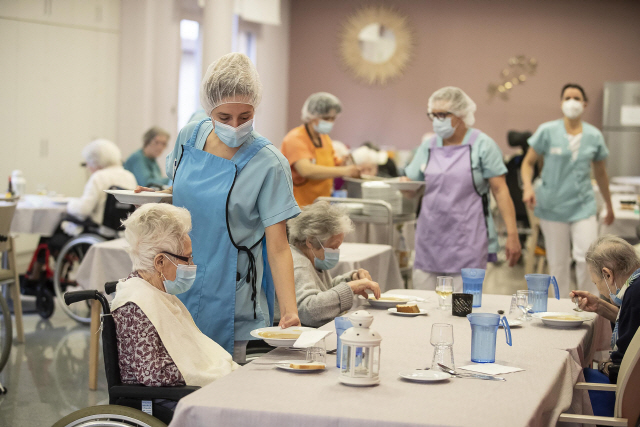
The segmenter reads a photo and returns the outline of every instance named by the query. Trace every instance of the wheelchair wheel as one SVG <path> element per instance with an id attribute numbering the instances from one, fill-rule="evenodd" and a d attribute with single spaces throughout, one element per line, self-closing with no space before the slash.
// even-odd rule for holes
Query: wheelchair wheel
<path id="1" fill-rule="evenodd" d="M 55 307 L 55 302 L 54 297 L 51 291 L 44 286 L 40 286 L 36 293 L 36 309 L 38 313 L 43 319 L 47 319 L 51 317 L 54 311 Z"/>
<path id="2" fill-rule="evenodd" d="M 0 292 L 0 372 L 2 371 L 9 358 L 13 336 L 11 314 L 7 302 Z M 0 389 L 2 389 L 1 385 Z"/>
<path id="3" fill-rule="evenodd" d="M 94 244 L 106 241 L 106 239 L 96 234 L 85 234 L 76 237 L 67 242 L 61 249 L 56 261 L 54 276 L 54 291 L 62 309 L 68 316 L 81 323 L 90 324 L 90 305 L 81 303 L 73 304 L 69 307 L 64 303 L 63 294 L 67 291 L 84 290 L 75 282 L 75 277 L 79 266 L 92 244 Z"/>
<path id="4" fill-rule="evenodd" d="M 63 418 L 53 425 L 53 427 L 76 427 L 103 426 L 107 427 L 111 426 L 116 427 L 166 427 L 166 424 L 155 418 L 139 410 L 123 406 L 115 405 L 101 405 L 82 409 L 74 412 Z"/>

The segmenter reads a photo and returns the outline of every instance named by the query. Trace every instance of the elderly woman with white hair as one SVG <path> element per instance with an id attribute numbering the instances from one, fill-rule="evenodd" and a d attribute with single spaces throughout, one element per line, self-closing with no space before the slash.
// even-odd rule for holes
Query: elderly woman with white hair
<path id="1" fill-rule="evenodd" d="M 334 123 L 338 115 L 342 110 L 342 104 L 336 96 L 325 92 L 311 94 L 302 107 L 302 125 L 291 130 L 285 137 L 281 146 L 281 151 L 288 161 L 291 168 L 294 186 L 294 196 L 299 206 L 303 207 L 312 203 L 318 197 L 331 197 L 333 186 L 333 179 L 344 176 L 357 177 L 361 174 L 356 165 L 344 166 L 337 166 L 335 153 L 329 133 L 332 131 Z"/>
<path id="2" fill-rule="evenodd" d="M 640 327 L 640 259 L 634 247 L 624 240 L 616 236 L 607 235 L 597 238 L 590 246 L 585 255 L 587 269 L 593 283 L 601 296 L 597 296 L 583 290 L 575 290 L 570 293 L 572 298 L 577 298 L 580 309 L 599 314 L 615 324 L 611 342 L 612 351 L 610 359 L 601 363 L 598 370 L 585 369 L 585 377 L 588 382 L 616 383 L 619 366 L 631 341 Z M 593 392 L 589 391 L 593 405 L 594 415 L 613 416 L 613 406 L 615 402 L 615 392 Z"/>
<path id="3" fill-rule="evenodd" d="M 195 280 L 197 268 L 194 263 L 190 236 L 191 218 L 188 210 L 167 204 L 146 204 L 139 208 L 123 223 L 133 270 L 129 277 L 118 283 L 115 297 L 111 304 L 112 314 L 116 327 L 121 381 L 126 384 L 141 384 L 147 386 L 168 386 L 185 385 L 204 386 L 236 369 L 238 365 L 232 359 L 231 355 L 197 328 L 188 310 L 176 296 L 189 290 Z"/>
<path id="4" fill-rule="evenodd" d="M 353 230 L 353 225 L 347 214 L 337 207 L 324 202 L 317 202 L 303 208 L 299 216 L 288 221 L 289 241 L 294 264 L 294 271 L 296 294 L 299 316 L 303 325 L 314 327 L 320 326 L 332 320 L 341 313 L 352 308 L 355 294 L 367 297 L 366 291 L 370 290 L 376 298 L 380 298 L 380 288 L 365 269 L 354 270 L 332 278 L 329 270 L 335 267 L 339 260 L 340 247 L 344 240 L 344 235 Z"/>
<path id="5" fill-rule="evenodd" d="M 489 190 L 493 194 L 507 229 L 506 256 L 510 266 L 514 265 L 520 257 L 521 249 L 517 231 L 514 206 L 505 180 L 506 168 L 499 147 L 489 136 L 474 128 L 476 105 L 465 92 L 455 87 L 444 87 L 433 93 L 428 102 L 428 115 L 436 135 L 422 143 L 411 162 L 405 169 L 406 176 L 412 181 L 425 181 L 426 185 L 417 227 L 415 246 L 416 250 L 413 279 L 413 287 L 421 289 L 435 289 L 437 276 L 454 276 L 454 292 L 462 291 L 461 268 L 486 268 L 487 262 L 497 260 L 496 254 L 499 248 L 494 223 L 489 207 Z"/>

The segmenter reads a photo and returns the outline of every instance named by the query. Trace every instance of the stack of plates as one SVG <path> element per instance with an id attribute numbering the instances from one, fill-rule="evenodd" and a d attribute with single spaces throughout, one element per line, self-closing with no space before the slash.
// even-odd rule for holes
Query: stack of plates
<path id="1" fill-rule="evenodd" d="M 380 200 L 388 202 L 391 206 L 393 215 L 397 215 L 402 213 L 402 194 L 387 183 L 376 181 L 371 182 L 366 182 L 362 184 L 362 198 L 365 199 Z M 367 204 L 365 204 L 363 211 L 364 215 L 377 216 L 387 216 L 387 210 L 385 207 Z"/>

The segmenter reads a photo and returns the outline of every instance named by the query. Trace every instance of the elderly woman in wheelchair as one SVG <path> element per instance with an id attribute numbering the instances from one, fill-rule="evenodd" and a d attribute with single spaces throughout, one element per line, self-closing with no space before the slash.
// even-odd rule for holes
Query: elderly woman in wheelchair
<path id="1" fill-rule="evenodd" d="M 123 224 L 134 272 L 114 286 L 116 293 L 110 307 L 104 295 L 95 290 L 78 291 L 65 294 L 64 299 L 67 304 L 93 299 L 100 300 L 105 315 L 102 334 L 110 405 L 97 406 L 77 411 L 60 420 L 55 426 L 79 425 L 77 420 L 99 420 L 105 425 L 116 425 L 123 420 L 135 420 L 139 426 L 162 426 L 169 423 L 178 400 L 202 386 L 206 385 L 238 368 L 231 355 L 215 342 L 200 332 L 187 309 L 175 295 L 187 291 L 195 279 L 197 266 L 193 265 L 190 233 L 192 220 L 187 210 L 167 204 L 146 204 L 137 209 Z M 105 285 L 106 293 L 112 293 L 115 282 Z M 148 417 L 149 412 L 156 418 Z"/>

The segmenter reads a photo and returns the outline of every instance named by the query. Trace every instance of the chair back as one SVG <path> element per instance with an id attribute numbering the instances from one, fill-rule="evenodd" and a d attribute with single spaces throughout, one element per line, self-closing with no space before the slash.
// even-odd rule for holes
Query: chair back
<path id="1" fill-rule="evenodd" d="M 103 309 L 102 326 L 102 333 L 103 351 L 105 370 L 107 381 L 107 386 L 109 391 L 114 386 L 121 385 L 117 340 L 116 327 L 115 322 L 110 312 Z M 110 404 L 115 404 L 115 398 L 110 397 Z M 112 282 L 107 282 L 106 286 L 110 284 Z"/>
<path id="2" fill-rule="evenodd" d="M 640 328 L 639 328 L 628 347 L 622 360 L 618 376 L 617 385 L 615 409 L 614 416 L 624 418 L 629 420 L 631 425 L 635 425 L 640 417 L 640 387 Z"/>
<path id="3" fill-rule="evenodd" d="M 114 231 L 121 229 L 121 221 L 126 219 L 130 213 L 131 213 L 135 210 L 135 206 L 118 202 L 116 198 L 111 194 L 107 194 L 103 219 L 103 226 Z M 113 185 L 110 189 L 122 190 L 122 188 Z"/>
<path id="4" fill-rule="evenodd" d="M 0 203 L 0 252 L 8 251 L 10 247 L 10 230 L 16 207 L 16 203 Z"/>

